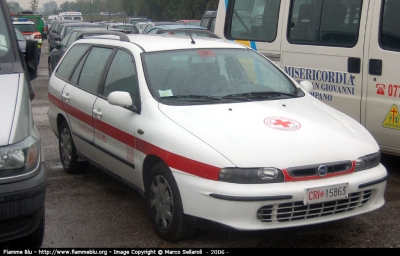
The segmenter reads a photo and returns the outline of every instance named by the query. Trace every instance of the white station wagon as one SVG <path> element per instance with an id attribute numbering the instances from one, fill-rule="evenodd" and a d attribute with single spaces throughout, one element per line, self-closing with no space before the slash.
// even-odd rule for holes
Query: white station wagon
<path id="1" fill-rule="evenodd" d="M 50 78 L 48 95 L 50 102 L 48 115 L 52 129 L 58 138 L 61 161 L 65 170 L 71 174 L 79 171 L 80 157 L 136 189 L 145 197 L 156 234 L 162 238 L 173 241 L 190 237 L 201 223 L 221 224 L 238 230 L 259 230 L 307 225 L 342 219 L 375 210 L 384 205 L 384 193 L 388 173 L 380 163 L 379 148 L 375 140 L 358 122 L 317 100 L 309 94 L 313 87 L 306 81 L 298 84 L 267 59 L 257 52 L 244 46 L 226 40 L 185 36 L 177 37 L 165 35 L 123 35 L 77 40 L 63 57 Z"/>

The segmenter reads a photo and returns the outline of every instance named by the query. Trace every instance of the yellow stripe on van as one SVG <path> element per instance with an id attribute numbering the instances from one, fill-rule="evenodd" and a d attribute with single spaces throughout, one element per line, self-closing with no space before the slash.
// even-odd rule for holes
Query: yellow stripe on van
<path id="1" fill-rule="evenodd" d="M 250 41 L 240 40 L 235 40 L 235 42 L 251 48 L 251 46 Z"/>

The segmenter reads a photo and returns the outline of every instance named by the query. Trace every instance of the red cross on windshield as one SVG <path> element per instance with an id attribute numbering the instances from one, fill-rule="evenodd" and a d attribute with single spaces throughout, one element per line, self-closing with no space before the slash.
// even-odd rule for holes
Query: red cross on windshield
<path id="1" fill-rule="evenodd" d="M 286 128 L 290 127 L 290 124 L 292 124 L 292 122 L 286 121 L 287 122 L 280 120 L 276 120 L 274 124 L 275 125 L 280 125 Z"/>

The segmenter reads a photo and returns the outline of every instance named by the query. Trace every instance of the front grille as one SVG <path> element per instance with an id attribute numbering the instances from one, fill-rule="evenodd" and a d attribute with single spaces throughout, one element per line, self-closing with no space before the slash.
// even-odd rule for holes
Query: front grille
<path id="1" fill-rule="evenodd" d="M 339 200 L 315 204 L 306 205 L 301 201 L 276 205 L 272 205 L 261 207 L 257 212 L 257 218 L 262 222 L 271 222 L 276 221 L 281 222 L 285 222 L 301 220 L 315 218 L 343 213 L 365 206 L 371 198 L 372 192 L 370 189 L 362 192 L 350 193 L 348 198 Z"/>
<path id="2" fill-rule="evenodd" d="M 341 162 L 337 162 L 322 164 L 318 164 L 306 166 L 296 167 L 291 167 L 287 169 L 288 172 L 290 176 L 295 177 L 300 177 L 315 176 L 319 175 L 318 173 L 318 169 L 323 165 L 325 165 L 327 169 L 327 174 L 332 174 L 349 171 L 352 167 L 352 162 L 350 161 L 343 161 Z"/>

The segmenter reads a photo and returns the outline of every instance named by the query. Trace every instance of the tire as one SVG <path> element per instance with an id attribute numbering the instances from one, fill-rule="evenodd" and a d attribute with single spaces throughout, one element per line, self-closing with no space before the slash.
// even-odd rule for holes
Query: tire
<path id="1" fill-rule="evenodd" d="M 65 171 L 66 172 L 70 174 L 75 174 L 79 172 L 80 172 L 79 164 L 78 161 L 78 157 L 76 153 L 76 150 L 68 124 L 66 121 L 63 121 L 60 127 L 59 134 L 59 149 L 61 162 Z"/>
<path id="2" fill-rule="evenodd" d="M 179 190 L 171 171 L 165 163 L 161 162 L 153 166 L 146 184 L 146 200 L 152 223 L 156 233 L 162 239 L 169 241 L 176 241 L 186 239 L 194 235 L 195 229 L 189 226 L 186 222 L 181 198 Z"/>
<path id="3" fill-rule="evenodd" d="M 23 248 L 36 249 L 40 248 L 43 242 L 44 237 L 45 225 L 45 213 L 44 210 L 39 224 L 39 225 L 34 232 L 24 237 L 14 240 L 11 244 L 11 248 Z"/>

